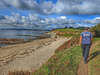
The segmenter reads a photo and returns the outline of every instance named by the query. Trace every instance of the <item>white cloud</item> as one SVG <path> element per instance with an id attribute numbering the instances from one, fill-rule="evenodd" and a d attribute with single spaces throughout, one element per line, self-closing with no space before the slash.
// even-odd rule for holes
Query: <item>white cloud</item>
<path id="1" fill-rule="evenodd" d="M 66 16 L 62 16 L 59 18 L 63 19 L 67 19 L 67 17 Z"/>
<path id="2" fill-rule="evenodd" d="M 19 7 L 20 5 L 20 0 L 4 0 L 6 4 L 13 5 L 11 6 Z"/>
<path id="3" fill-rule="evenodd" d="M 50 1 L 48 2 L 43 2 L 41 5 L 41 9 L 43 9 L 43 12 L 47 14 L 51 14 L 52 13 L 52 9 L 54 6 L 54 4 Z"/>
<path id="4" fill-rule="evenodd" d="M 52 10 L 53 12 L 57 13 L 61 13 L 64 9 L 65 7 L 63 3 L 59 2 L 57 2 Z"/>
<path id="5" fill-rule="evenodd" d="M 92 0 L 87 0 L 89 1 L 85 0 L 84 1 L 82 0 L 58 0 L 58 1 L 55 6 L 54 9 L 55 9 L 54 12 L 56 9 L 56 13 L 70 14 L 100 14 L 100 12 L 99 8 L 100 8 L 99 4 L 96 4 L 99 2 L 100 4 L 100 1 L 96 0 L 95 2 Z"/>
<path id="6" fill-rule="evenodd" d="M 76 20 L 78 19 L 74 20 L 73 18 L 67 18 L 66 16 L 52 17 L 41 18 L 38 14 L 30 14 L 27 16 L 22 16 L 18 14 L 14 13 L 13 14 L 12 16 L 6 16 L 5 19 L 6 17 L 5 21 L 1 21 L 0 19 L 0 23 L 5 23 L 5 22 L 10 24 L 8 25 L 12 25 L 15 26 L 13 25 L 20 26 L 24 26 L 36 28 L 36 27 L 41 28 L 58 28 L 71 27 L 69 26 L 73 27 L 86 26 L 91 26 L 96 25 L 96 23 L 100 22 L 100 17 L 95 17 L 97 18 L 92 19 L 78 20 L 80 19 Z"/>
<path id="7" fill-rule="evenodd" d="M 58 0 L 57 3 L 54 4 L 52 1 L 47 1 L 43 0 L 43 1 L 41 0 L 41 3 L 40 4 L 36 3 L 36 0 L 0 0 L 0 6 L 1 6 L 0 8 L 7 7 L 5 8 L 9 8 L 11 6 L 15 7 L 19 9 L 30 10 L 32 10 L 39 13 L 44 14 L 50 14 L 54 13 L 59 14 L 100 14 L 100 9 L 99 11 L 100 7 L 100 0 Z"/>
<path id="8" fill-rule="evenodd" d="M 96 18 L 93 19 L 95 20 L 100 20 L 100 17 L 96 17 Z"/>

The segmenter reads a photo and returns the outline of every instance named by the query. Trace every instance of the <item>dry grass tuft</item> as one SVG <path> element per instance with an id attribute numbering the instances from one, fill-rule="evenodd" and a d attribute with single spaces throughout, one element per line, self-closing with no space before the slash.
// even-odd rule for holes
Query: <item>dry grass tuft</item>
<path id="1" fill-rule="evenodd" d="M 9 71 L 8 75 L 31 75 L 30 72 L 26 71 L 17 71 L 11 72 Z"/>

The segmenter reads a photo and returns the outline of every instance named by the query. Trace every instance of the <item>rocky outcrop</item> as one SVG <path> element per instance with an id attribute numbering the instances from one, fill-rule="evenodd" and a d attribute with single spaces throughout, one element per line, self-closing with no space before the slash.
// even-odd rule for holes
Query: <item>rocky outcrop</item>
<path id="1" fill-rule="evenodd" d="M 24 39 L 12 39 L 0 38 L 0 44 L 13 44 L 20 43 L 24 42 Z"/>
<path id="2" fill-rule="evenodd" d="M 46 33 L 38 37 L 39 39 L 48 38 L 57 38 L 57 36 L 55 32 L 50 32 Z"/>

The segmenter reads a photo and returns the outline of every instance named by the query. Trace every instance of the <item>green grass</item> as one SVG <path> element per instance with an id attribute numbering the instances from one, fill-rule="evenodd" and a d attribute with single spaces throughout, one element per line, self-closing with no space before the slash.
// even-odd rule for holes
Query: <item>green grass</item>
<path id="1" fill-rule="evenodd" d="M 95 42 L 100 41 L 100 37 L 96 37 L 92 40 Z"/>
<path id="2" fill-rule="evenodd" d="M 40 69 L 33 73 L 33 75 L 76 75 L 77 71 L 78 65 L 81 59 L 81 50 L 80 46 L 77 46 L 72 48 L 61 50 L 62 51 L 58 51 L 54 54 L 55 55 L 51 57 L 48 61 L 49 62 L 45 62 L 47 63 L 43 65 Z"/>
<path id="3" fill-rule="evenodd" d="M 63 32 L 67 31 L 74 32 L 80 32 L 84 30 L 78 29 L 69 28 L 65 28 L 63 29 L 55 29 L 58 31 L 62 31 Z"/>
<path id="4" fill-rule="evenodd" d="M 96 46 L 93 48 L 91 52 L 91 56 L 90 56 L 92 59 L 89 61 L 89 75 L 100 75 L 100 38 L 94 38 L 94 43 L 96 43 Z M 91 57 L 95 57 L 93 58 Z"/>
<path id="5" fill-rule="evenodd" d="M 58 31 L 64 34 L 62 35 L 60 36 L 71 37 L 75 37 L 80 36 L 80 33 L 84 30 L 78 29 L 69 28 L 66 28 L 62 29 L 57 29 L 53 31 Z"/>
<path id="6" fill-rule="evenodd" d="M 43 65 L 40 69 L 33 73 L 33 75 L 76 75 L 79 63 L 80 63 L 81 57 L 82 56 L 81 53 L 82 55 L 81 48 L 80 46 L 75 46 L 77 47 L 73 47 L 71 48 L 58 51 L 56 51 L 54 55 L 48 60 L 49 61 L 44 64 Z M 83 30 L 77 29 L 56 29 L 56 31 L 64 32 L 64 35 L 62 36 L 69 37 L 78 37 L 76 36 L 80 37 L 79 36 L 82 31 Z M 73 34 L 77 32 L 79 34 Z"/>

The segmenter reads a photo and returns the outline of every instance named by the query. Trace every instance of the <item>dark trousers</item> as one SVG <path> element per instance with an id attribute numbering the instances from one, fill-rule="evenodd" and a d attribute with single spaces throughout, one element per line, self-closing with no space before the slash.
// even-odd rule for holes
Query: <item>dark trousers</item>
<path id="1" fill-rule="evenodd" d="M 91 44 L 82 44 L 82 53 L 84 60 L 84 62 L 88 62 L 87 61 L 89 54 Z"/>

